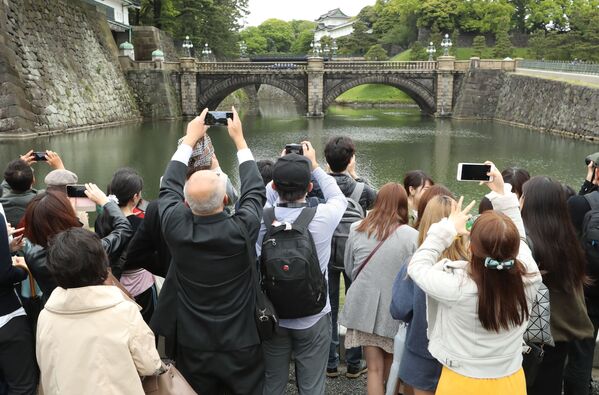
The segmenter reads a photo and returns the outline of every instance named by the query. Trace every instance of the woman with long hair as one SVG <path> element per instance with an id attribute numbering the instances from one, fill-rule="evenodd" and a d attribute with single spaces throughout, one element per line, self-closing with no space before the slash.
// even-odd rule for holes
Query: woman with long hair
<path id="1" fill-rule="evenodd" d="M 587 314 L 583 290 L 586 281 L 585 270 L 586 258 L 576 235 L 567 206 L 564 189 L 560 183 L 544 176 L 535 176 L 524 184 L 521 201 L 523 218 L 528 240 L 550 295 L 551 331 L 556 347 L 544 346 L 544 356 L 533 383 L 528 388 L 528 394 L 561 395 L 565 362 L 571 342 L 593 337 L 593 326 Z"/>
<path id="2" fill-rule="evenodd" d="M 407 323 L 405 346 L 400 365 L 399 377 L 405 386 L 409 386 L 415 395 L 434 395 L 441 372 L 442 365 L 431 355 L 428 349 L 426 306 L 426 295 L 413 281 L 407 274 L 407 265 L 403 265 L 396 278 L 393 287 L 391 311 L 393 318 Z M 418 244 L 422 245 L 431 226 L 450 215 L 452 208 L 458 203 L 452 198 L 445 195 L 436 195 L 428 202 L 420 222 Z M 463 261 L 468 259 L 469 254 L 463 237 L 458 237 L 441 253 L 441 258 L 453 261 Z"/>
<path id="3" fill-rule="evenodd" d="M 27 207 L 24 217 L 24 235 L 29 243 L 24 250 L 25 258 L 31 272 L 43 293 L 43 300 L 46 301 L 57 285 L 47 266 L 46 250 L 50 240 L 57 234 L 70 228 L 82 226 L 66 194 L 58 191 L 46 191 L 35 196 Z M 91 200 L 108 212 L 112 221 L 114 230 L 100 241 L 109 257 L 119 256 L 132 234 L 129 223 L 115 203 L 109 201 L 106 195 L 94 184 L 86 184 L 86 195 Z"/>
<path id="4" fill-rule="evenodd" d="M 406 190 L 398 183 L 388 183 L 381 188 L 376 198 L 373 208 L 364 220 L 352 224 L 345 251 L 345 271 L 352 279 L 352 284 L 347 293 L 344 306 L 340 316 L 340 323 L 348 328 L 345 340 L 345 348 L 363 347 L 368 369 L 368 395 L 384 394 L 384 384 L 388 377 L 394 350 L 393 339 L 400 324 L 392 318 L 389 312 L 392 283 L 400 268 L 415 251 L 417 244 L 417 232 L 408 225 L 408 206 Z"/>
<path id="5" fill-rule="evenodd" d="M 128 292 L 134 297 L 136 302 L 142 307 L 141 313 L 145 321 L 149 323 L 153 314 L 157 298 L 154 276 L 146 270 L 140 268 L 123 270 L 128 256 L 125 248 L 121 255 L 111 260 L 110 265 L 114 273 Z M 134 234 L 143 222 L 144 212 L 137 208 L 142 198 L 143 178 L 132 168 L 121 168 L 115 172 L 108 187 L 108 193 L 115 197 L 120 210 L 129 222 Z M 96 234 L 101 237 L 108 235 L 114 229 L 109 213 L 104 213 L 97 218 L 94 226 Z"/>
<path id="6" fill-rule="evenodd" d="M 417 219 L 413 226 L 417 229 L 419 228 L 420 224 L 419 218 L 421 218 L 428 203 L 433 197 L 441 195 L 444 196 L 448 196 L 455 200 L 453 193 L 445 186 L 440 184 L 436 184 L 425 190 L 419 200 L 417 208 Z"/>
<path id="7" fill-rule="evenodd" d="M 423 193 L 429 188 L 435 184 L 431 177 L 421 170 L 414 170 L 406 173 L 403 182 L 404 189 L 408 195 L 408 206 L 410 222 L 410 225 L 414 225 L 417 219 L 419 201 Z"/>
<path id="8" fill-rule="evenodd" d="M 470 233 L 465 228 L 473 202 L 462 211 L 462 197 L 448 217 L 431 226 L 424 241 L 412 258 L 408 267 L 408 274 L 427 295 L 427 307 L 429 351 L 443 366 L 436 393 L 440 395 L 457 394 L 463 395 L 526 394 L 526 387 L 522 364 L 522 338 L 526 328 L 533 299 L 541 279 L 537 266 L 527 245 L 521 239 L 526 237 L 516 195 L 505 190 L 501 173 L 488 161 L 492 168 L 493 181 L 486 184 L 493 190 L 487 196 L 496 210 L 483 213 L 475 222 Z M 457 236 L 470 234 L 470 257 L 466 260 L 440 259 L 443 253 L 454 241 Z"/>

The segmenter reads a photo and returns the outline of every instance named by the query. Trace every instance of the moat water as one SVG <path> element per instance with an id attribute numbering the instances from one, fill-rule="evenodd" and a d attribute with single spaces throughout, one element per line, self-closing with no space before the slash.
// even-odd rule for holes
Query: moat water
<path id="1" fill-rule="evenodd" d="M 294 106 L 277 103 L 262 103 L 258 111 L 241 113 L 246 139 L 257 159 L 277 158 L 286 143 L 295 143 L 307 139 L 311 141 L 319 154 L 319 161 L 324 164 L 323 146 L 330 137 L 338 135 L 349 135 L 356 143 L 358 173 L 366 177 L 377 187 L 391 181 L 401 182 L 405 172 L 414 169 L 421 169 L 429 173 L 437 183 L 443 183 L 458 195 L 462 194 L 469 198 L 478 198 L 489 190 L 476 184 L 455 181 L 458 162 L 479 162 L 492 159 L 500 169 L 510 166 L 525 167 L 533 175 L 549 175 L 578 189 L 586 173 L 583 157 L 599 150 L 599 145 L 541 133 L 531 130 L 488 121 L 459 121 L 422 116 L 417 108 L 401 108 L 387 109 L 331 107 L 324 119 L 306 119 Z M 186 122 L 178 120 L 141 123 L 22 141 L 0 141 L 0 166 L 5 167 L 6 163 L 31 149 L 40 150 L 50 149 L 59 152 L 66 166 L 78 174 L 80 182 L 95 182 L 104 189 L 115 170 L 124 166 L 133 167 L 141 173 L 145 180 L 144 197 L 151 200 L 157 197 L 160 176 L 176 148 L 177 140 L 184 134 Z M 221 166 L 238 186 L 234 146 L 229 139 L 225 128 L 220 127 L 209 130 Z M 38 188 L 43 188 L 43 179 L 49 170 L 45 163 L 34 164 Z"/>

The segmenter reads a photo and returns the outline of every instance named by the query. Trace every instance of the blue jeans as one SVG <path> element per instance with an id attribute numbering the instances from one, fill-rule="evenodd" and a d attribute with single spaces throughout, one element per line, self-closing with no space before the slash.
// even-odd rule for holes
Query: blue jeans
<path id="1" fill-rule="evenodd" d="M 339 357 L 338 348 L 339 344 L 338 321 L 339 303 L 340 281 L 342 275 L 346 286 L 345 292 L 347 293 L 351 281 L 344 272 L 329 267 L 328 276 L 329 295 L 331 307 L 331 313 L 332 333 L 327 366 L 327 369 L 334 369 L 338 367 L 339 361 Z M 362 354 L 361 346 L 355 348 L 347 349 L 345 354 L 347 365 L 356 367 L 360 365 Z"/>
<path id="2" fill-rule="evenodd" d="M 597 311 L 587 304 L 589 317 L 593 323 L 594 331 L 593 338 L 572 341 L 570 347 L 567 363 L 564 370 L 564 395 L 586 395 L 590 394 L 590 386 L 596 340 L 599 327 L 599 311 Z"/>

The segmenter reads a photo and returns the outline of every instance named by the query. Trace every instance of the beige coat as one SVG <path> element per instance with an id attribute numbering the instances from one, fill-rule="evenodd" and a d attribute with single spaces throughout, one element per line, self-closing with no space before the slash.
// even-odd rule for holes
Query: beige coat
<path id="1" fill-rule="evenodd" d="M 36 352 L 41 374 L 41 391 L 46 395 L 73 395 L 77 394 L 112 395 L 144 395 L 139 376 L 153 374 L 162 366 L 156 347 L 153 333 L 143 320 L 136 304 L 126 299 L 119 289 L 113 286 L 102 285 L 68 289 L 58 287 L 54 290 L 39 317 L 37 332 Z"/>

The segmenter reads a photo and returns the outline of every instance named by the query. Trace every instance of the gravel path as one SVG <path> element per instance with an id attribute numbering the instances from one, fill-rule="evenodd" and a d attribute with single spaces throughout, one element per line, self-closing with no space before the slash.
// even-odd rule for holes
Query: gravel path
<path id="1" fill-rule="evenodd" d="M 336 378 L 326 378 L 326 395 L 366 395 L 366 374 L 361 375 L 358 379 L 347 379 L 345 376 L 345 366 L 339 366 L 340 376 Z M 297 395 L 298 393 L 296 385 L 294 365 L 291 363 L 290 368 L 289 383 L 287 387 L 286 394 L 290 394 Z"/>

